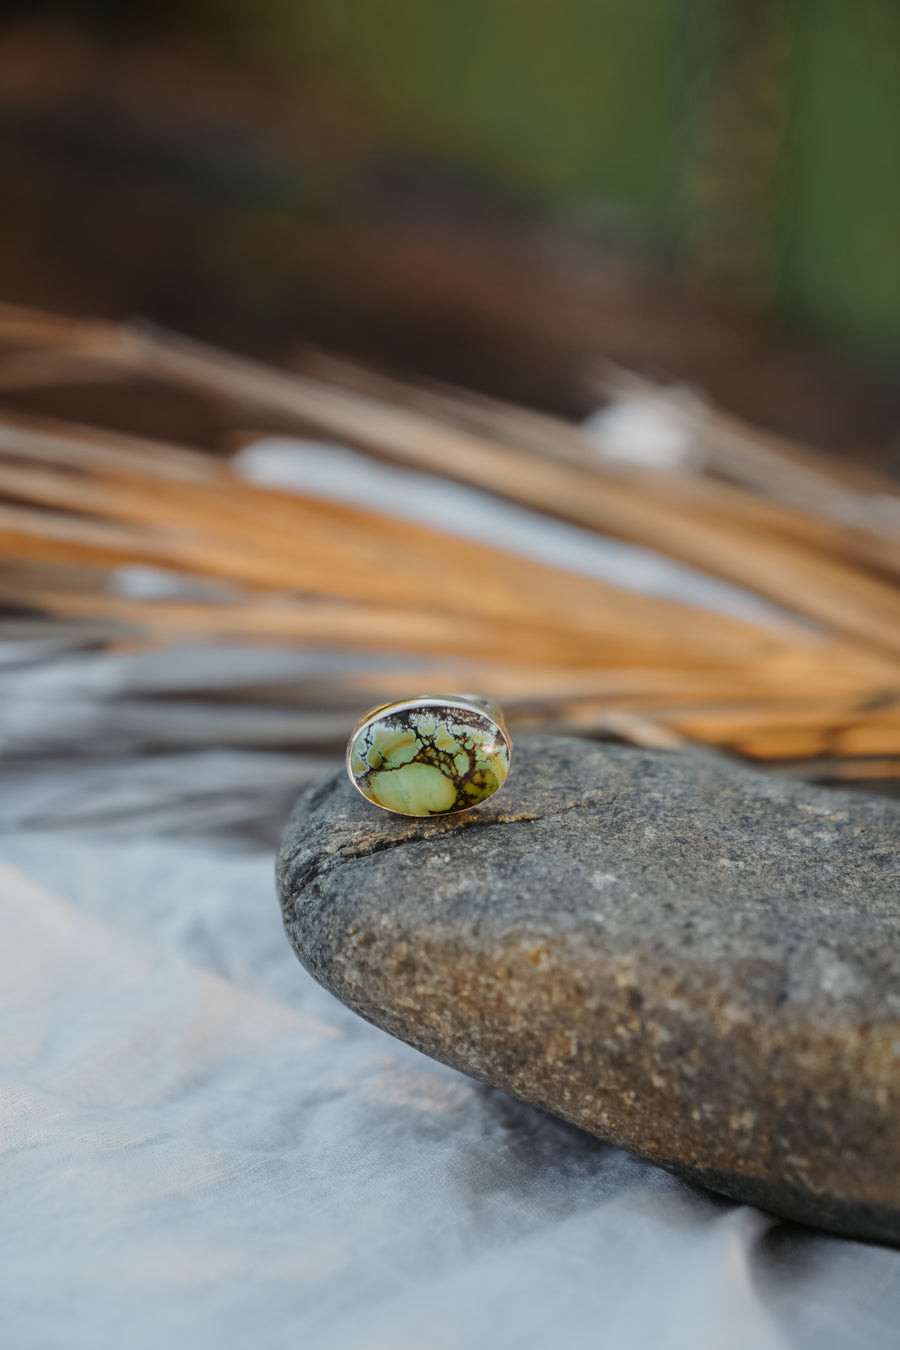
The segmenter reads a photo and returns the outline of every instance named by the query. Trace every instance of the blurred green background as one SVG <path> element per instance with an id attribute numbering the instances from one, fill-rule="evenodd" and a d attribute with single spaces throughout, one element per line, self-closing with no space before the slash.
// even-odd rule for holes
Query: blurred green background
<path id="1" fill-rule="evenodd" d="M 0 27 L 0 299 L 64 312 L 146 317 L 225 346 L 290 363 L 308 344 L 579 417 L 597 398 L 585 373 L 599 355 L 655 375 L 692 382 L 741 415 L 825 447 L 897 468 L 900 410 L 900 0 L 355 0 L 10 0 Z"/>
<path id="2" fill-rule="evenodd" d="M 50 8 L 76 10 L 111 26 L 148 20 L 180 26 L 290 72 L 323 81 L 409 149 L 538 196 L 630 245 L 661 267 L 819 333 L 878 366 L 900 350 L 900 6 L 896 0 L 540 0 L 156 0 L 126 5 L 109 0 L 77 0 Z"/>

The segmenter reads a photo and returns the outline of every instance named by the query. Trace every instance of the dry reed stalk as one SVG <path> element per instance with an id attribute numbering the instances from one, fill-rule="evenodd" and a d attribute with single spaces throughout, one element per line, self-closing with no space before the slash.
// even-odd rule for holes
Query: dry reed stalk
<path id="1" fill-rule="evenodd" d="M 65 617 L 115 620 L 124 634 L 152 633 L 161 640 L 299 640 L 338 648 L 346 644 L 350 627 L 371 650 L 395 651 L 399 645 L 425 655 L 442 653 L 446 642 L 446 626 L 422 623 L 412 644 L 402 616 L 368 608 L 362 613 L 350 606 L 320 605 L 285 616 L 262 606 L 230 606 L 224 618 L 214 614 L 210 606 L 185 602 L 153 602 L 151 606 L 113 596 L 95 596 L 72 590 L 31 588 L 27 597 L 34 603 Z M 660 728 L 654 744 L 667 744 L 664 730 L 760 759 L 843 754 L 900 754 L 900 727 L 891 719 L 859 717 L 858 725 L 835 728 L 832 707 L 824 707 L 806 718 L 803 725 L 779 725 L 779 716 L 789 722 L 794 709 L 770 709 L 771 720 L 761 716 L 751 731 L 744 728 L 740 717 L 733 726 L 725 715 L 679 717 L 677 710 L 653 709 L 644 717 L 612 703 L 593 719 L 594 728 L 625 730 L 628 725 Z M 477 625 L 462 625 L 458 632 L 460 654 L 483 655 L 488 645 Z M 559 729 L 584 731 L 592 723 L 581 717 L 573 722 L 560 719 Z M 513 643 L 513 656 L 519 657 L 526 675 L 527 648 L 518 652 Z M 503 696 L 502 681 L 497 678 L 490 687 Z M 490 665 L 481 667 L 490 676 Z"/>
<path id="2" fill-rule="evenodd" d="M 118 476 L 131 471 L 143 477 L 157 477 L 179 482 L 207 483 L 214 480 L 218 472 L 217 461 L 210 454 L 161 442 L 55 420 L 4 411 L 0 420 L 0 455 L 20 460 L 40 462 Z"/>
<path id="3" fill-rule="evenodd" d="M 80 454 L 82 442 L 57 436 L 42 441 L 32 428 L 26 465 L 0 461 L 0 490 L 59 511 L 68 509 L 137 527 L 132 548 L 133 557 L 220 575 L 249 584 L 338 594 L 357 599 L 385 599 L 494 613 L 505 622 L 511 619 L 584 634 L 593 643 L 599 622 L 608 640 L 613 634 L 645 651 L 679 636 L 690 622 L 693 646 L 711 661 L 785 644 L 784 633 L 777 641 L 744 624 L 640 596 L 630 596 L 611 587 L 416 526 L 347 507 L 285 495 L 241 483 L 213 461 L 203 482 L 148 474 L 135 462 L 136 442 L 130 443 L 131 458 L 112 470 L 105 465 L 112 446 L 103 445 L 101 466 L 91 448 Z M 51 465 L 58 447 L 63 447 L 62 470 Z M 35 457 L 43 461 L 36 469 L 28 466 Z M 71 468 L 85 471 L 73 479 Z"/>
<path id="4" fill-rule="evenodd" d="M 831 784 L 875 782 L 893 785 L 900 777 L 900 757 L 876 757 L 848 757 L 844 759 L 821 757 L 812 761 L 805 759 L 790 761 L 779 760 L 775 765 L 767 765 L 770 770 L 774 767 L 780 775 Z"/>
<path id="5" fill-rule="evenodd" d="M 460 653 L 486 658 L 496 647 L 496 626 L 475 616 L 432 615 L 385 606 L 323 600 L 283 604 L 274 596 L 261 595 L 222 606 L 188 600 L 138 601 L 104 591 L 38 584 L 0 578 L 0 597 L 71 618 L 114 619 L 132 633 L 143 632 L 157 641 L 282 642 L 377 652 L 409 651 L 419 655 L 442 654 L 451 643 Z M 503 635 L 510 659 L 526 666 L 534 654 L 534 632 L 510 627 Z M 585 663 L 582 648 L 558 645 L 560 664 L 573 669 Z"/>
<path id="6" fill-rule="evenodd" d="M 738 448 L 733 455 L 711 455 L 711 467 L 729 480 L 656 469 L 652 474 L 599 454 L 596 431 L 589 436 L 580 428 L 553 416 L 515 407 L 470 392 L 436 386 L 413 386 L 313 351 L 305 355 L 296 369 L 313 378 L 445 421 L 458 428 L 548 458 L 591 470 L 602 479 L 635 484 L 646 493 L 677 501 L 686 510 L 694 509 L 774 532 L 844 556 L 868 560 L 871 549 L 888 558 L 895 571 L 900 569 L 897 531 L 900 527 L 900 498 L 897 485 L 866 469 L 852 474 L 853 492 L 864 494 L 869 508 L 873 499 L 893 501 L 898 514 L 896 527 L 886 542 L 870 508 L 849 526 L 799 507 L 795 498 L 818 501 L 824 493 L 846 503 L 850 484 L 844 482 L 842 467 L 824 455 L 773 437 L 762 440 L 762 433 L 701 404 L 691 413 L 675 396 L 627 372 L 615 371 L 604 387 L 612 393 L 652 397 L 704 449 L 715 431 L 714 447 L 725 441 Z M 739 470 L 745 440 L 756 474 L 743 476 Z M 788 484 L 793 490 L 787 502 L 765 490 L 770 480 L 786 498 Z M 798 478 L 788 454 L 803 460 L 805 472 Z"/>
<path id="7" fill-rule="evenodd" d="M 149 492 L 122 493 L 69 480 L 65 475 L 16 471 L 0 464 L 0 489 L 60 510 L 74 505 L 134 527 L 129 539 L 104 527 L 106 522 L 73 518 L 68 538 L 63 540 L 67 518 L 57 515 L 41 516 L 7 507 L 1 516 L 0 551 L 23 552 L 22 536 L 39 534 L 46 550 L 51 530 L 61 547 L 54 556 L 75 559 L 83 542 L 85 561 L 97 561 L 105 545 L 111 550 L 107 562 L 141 561 L 226 579 L 246 587 L 289 593 L 298 592 L 415 607 L 418 613 L 481 616 L 499 623 L 505 633 L 520 627 L 531 632 L 535 646 L 549 642 L 560 660 L 571 660 L 579 643 L 581 662 L 603 662 L 625 646 L 631 659 L 658 660 L 686 623 L 695 624 L 691 648 L 694 659 L 709 664 L 725 664 L 777 645 L 748 627 L 699 613 L 637 597 L 624 599 L 614 589 L 573 578 L 570 590 L 567 576 L 535 565 L 516 566 L 508 557 L 475 550 L 476 572 L 454 564 L 454 549 L 444 548 L 430 569 L 412 547 L 394 565 L 386 550 L 377 546 L 349 548 L 336 567 L 333 549 L 340 544 L 340 532 L 330 527 L 326 537 L 300 547 L 279 548 L 274 533 L 232 517 L 211 530 L 183 488 L 174 503 L 158 503 Z M 497 564 L 489 587 L 479 578 Z M 524 597 L 515 587 L 527 587 Z"/>
<path id="8" fill-rule="evenodd" d="M 605 396 L 640 395 L 666 400 L 674 416 L 705 445 L 712 460 L 712 467 L 765 496 L 814 503 L 820 512 L 831 499 L 835 519 L 840 520 L 859 503 L 857 499 L 887 496 L 900 504 L 897 483 L 871 468 L 852 460 L 840 459 L 772 432 L 755 427 L 727 413 L 699 402 L 674 404 L 670 394 L 634 373 L 607 363 L 596 379 L 596 386 Z M 880 524 L 869 515 L 862 524 L 867 530 L 877 530 Z"/>
<path id="9" fill-rule="evenodd" d="M 489 688 L 507 700 L 515 723 L 623 736 L 640 744 L 676 746 L 688 738 L 761 759 L 794 760 L 817 756 L 864 777 L 890 776 L 900 754 L 900 597 L 886 579 L 899 559 L 887 509 L 869 530 L 857 507 L 867 492 L 897 501 L 877 477 L 833 471 L 825 459 L 709 413 L 696 431 L 715 440 L 715 464 L 732 482 L 694 475 L 636 473 L 598 460 L 579 429 L 549 417 L 450 390 L 417 388 L 316 358 L 317 375 L 291 375 L 162 335 L 29 313 L 0 307 L 0 387 L 19 388 L 67 380 L 147 379 L 193 389 L 231 409 L 235 429 L 248 415 L 290 432 L 314 430 L 410 467 L 449 476 L 548 513 L 653 547 L 755 591 L 826 626 L 819 634 L 789 619 L 771 631 L 681 605 L 636 595 L 492 548 L 354 507 L 252 486 L 235 478 L 219 455 L 17 413 L 0 417 L 0 600 L 56 615 L 68 632 L 101 632 L 116 640 L 289 642 L 363 653 L 405 654 L 403 670 L 343 670 L 324 690 L 314 679 L 287 692 L 288 701 L 407 686 L 413 660 L 429 661 L 428 686 Z M 136 599 L 108 584 L 117 567 L 136 561 L 222 587 L 213 599 Z M 801 510 L 795 500 L 805 484 L 825 509 Z M 771 470 L 772 492 L 759 491 Z"/>
<path id="10" fill-rule="evenodd" d="M 395 649 L 444 655 L 449 662 L 459 653 L 481 656 L 488 664 L 481 668 L 488 683 L 513 697 L 569 700 L 578 695 L 583 705 L 601 696 L 606 707 L 639 710 L 661 722 L 707 718 L 707 739 L 715 739 L 716 709 L 727 708 L 724 720 L 740 726 L 749 714 L 745 705 L 735 706 L 735 698 L 753 699 L 763 722 L 778 716 L 778 705 L 785 705 L 788 718 L 794 717 L 801 696 L 808 702 L 817 698 L 824 719 L 846 716 L 890 686 L 892 671 L 882 665 L 860 665 L 853 652 L 848 663 L 842 648 L 832 644 L 785 661 L 780 653 L 747 665 L 710 667 L 689 650 L 677 664 L 670 649 L 666 664 L 634 667 L 634 650 L 604 650 L 605 668 L 578 648 L 543 647 L 532 624 L 521 629 L 510 623 L 504 630 L 504 661 L 491 660 L 497 651 L 496 628 L 469 615 L 438 615 L 395 607 L 307 601 L 265 592 L 238 593 L 228 602 L 199 607 L 190 603 L 139 600 L 108 593 L 105 569 L 21 565 L 5 569 L 0 591 L 35 606 L 44 606 L 69 615 L 100 615 L 161 636 L 187 633 L 193 623 L 206 636 L 221 641 L 245 635 L 269 641 L 298 639 L 373 650 Z M 509 663 L 519 662 L 518 679 L 510 678 Z M 615 662 L 632 662 L 617 673 Z"/>
<path id="11" fill-rule="evenodd" d="M 216 352 L 184 339 L 101 325 L 74 326 L 60 351 L 0 363 L 0 387 L 12 387 L 26 379 L 59 378 L 73 358 L 79 370 L 94 362 L 97 376 L 156 378 L 214 395 L 238 409 L 285 419 L 291 426 L 318 431 L 405 464 L 452 477 L 582 525 L 658 549 L 867 643 L 900 655 L 900 598 L 893 587 L 833 556 L 814 551 L 773 530 L 760 550 L 759 530 L 706 504 L 688 508 L 689 479 L 678 480 L 678 510 L 673 510 L 674 484 L 668 479 L 653 491 L 646 474 L 635 480 L 560 461 L 555 462 L 369 397 Z M 708 499 L 709 482 L 701 489 Z"/>

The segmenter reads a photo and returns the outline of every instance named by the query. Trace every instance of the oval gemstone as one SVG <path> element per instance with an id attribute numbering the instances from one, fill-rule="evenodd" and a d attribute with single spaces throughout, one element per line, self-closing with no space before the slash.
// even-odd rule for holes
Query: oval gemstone
<path id="1" fill-rule="evenodd" d="M 365 797 L 379 807 L 404 815 L 427 816 L 461 811 L 481 803 L 501 787 L 509 771 L 511 746 L 504 728 L 485 712 L 462 703 L 417 700 L 408 704 L 393 704 L 372 714 L 356 731 L 349 748 L 348 769 L 352 781 Z"/>

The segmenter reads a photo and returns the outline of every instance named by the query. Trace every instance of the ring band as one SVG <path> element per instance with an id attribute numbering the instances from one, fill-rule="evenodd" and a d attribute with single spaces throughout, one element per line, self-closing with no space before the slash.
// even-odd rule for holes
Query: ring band
<path id="1" fill-rule="evenodd" d="M 380 808 L 403 815 L 422 816 L 456 813 L 478 805 L 496 792 L 507 778 L 513 749 L 500 708 L 489 700 L 470 695 L 424 696 L 379 705 L 361 717 L 348 742 L 346 761 L 350 780 L 366 799 Z"/>

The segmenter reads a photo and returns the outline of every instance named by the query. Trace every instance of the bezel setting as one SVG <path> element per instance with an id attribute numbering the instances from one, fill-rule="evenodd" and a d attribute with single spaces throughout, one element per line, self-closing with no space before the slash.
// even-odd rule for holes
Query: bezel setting
<path id="1" fill-rule="evenodd" d="M 513 750 L 500 708 L 493 701 L 473 695 L 423 695 L 380 705 L 361 716 L 347 745 L 346 766 L 351 782 L 366 800 L 380 809 L 410 817 L 455 814 L 472 809 L 498 792 L 508 774 Z"/>

